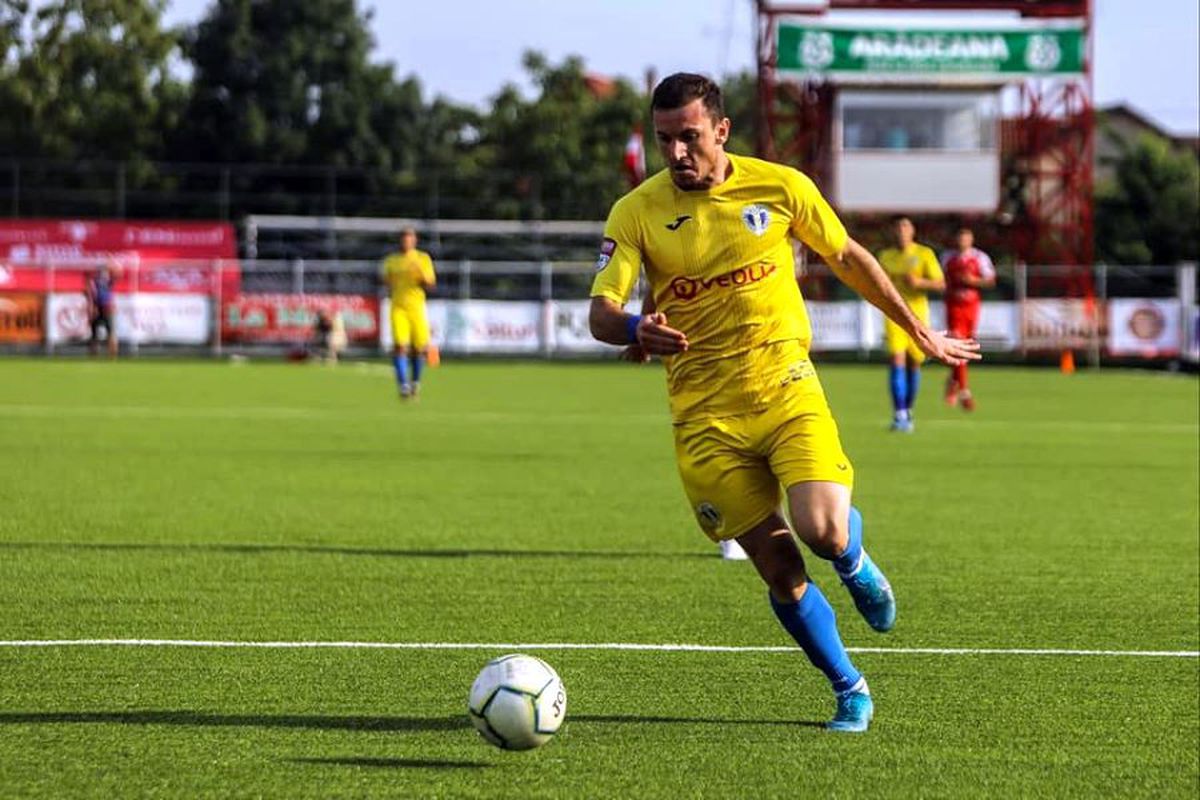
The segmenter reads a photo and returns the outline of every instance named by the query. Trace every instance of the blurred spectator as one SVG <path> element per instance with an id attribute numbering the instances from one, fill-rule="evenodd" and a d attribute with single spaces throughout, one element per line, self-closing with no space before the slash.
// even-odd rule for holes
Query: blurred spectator
<path id="1" fill-rule="evenodd" d="M 104 328 L 109 358 L 116 358 L 118 354 L 118 341 L 113 323 L 115 307 L 114 277 L 109 265 L 105 264 L 90 274 L 85 281 L 85 293 L 88 303 L 88 313 L 90 328 L 89 352 L 94 356 L 97 352 L 100 339 L 99 334 L 100 327 Z"/>

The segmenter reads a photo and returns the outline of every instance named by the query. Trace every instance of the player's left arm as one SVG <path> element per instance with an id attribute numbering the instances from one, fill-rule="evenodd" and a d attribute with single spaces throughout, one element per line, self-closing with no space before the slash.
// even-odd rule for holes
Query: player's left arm
<path id="1" fill-rule="evenodd" d="M 932 250 L 926 250 L 922 258 L 921 268 L 917 273 L 906 276 L 906 281 L 914 290 L 923 291 L 944 292 L 946 284 L 941 265 Z"/>
<path id="2" fill-rule="evenodd" d="M 996 283 L 996 274 L 993 262 L 987 254 L 979 251 L 979 267 L 980 275 L 979 279 L 975 281 L 975 288 L 982 289 L 990 289 L 995 287 Z"/>
<path id="3" fill-rule="evenodd" d="M 436 286 L 436 275 L 432 258 L 427 255 L 422 260 L 420 267 L 420 280 L 421 288 L 427 292 L 432 291 Z"/>
<path id="4" fill-rule="evenodd" d="M 871 253 L 851 238 L 840 251 L 823 257 L 839 278 L 908 333 L 915 343 L 929 356 L 954 366 L 973 360 L 980 360 L 979 344 L 973 340 L 958 339 L 932 330 L 914 314 Z"/>

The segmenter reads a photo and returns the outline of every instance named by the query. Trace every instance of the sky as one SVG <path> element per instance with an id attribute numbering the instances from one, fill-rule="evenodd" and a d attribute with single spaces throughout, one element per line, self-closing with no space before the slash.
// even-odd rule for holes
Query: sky
<path id="1" fill-rule="evenodd" d="M 572 54 L 582 56 L 590 72 L 626 77 L 640 85 L 651 68 L 659 77 L 682 70 L 718 75 L 754 67 L 753 0 L 532 0 L 447 0 L 435 3 L 412 0 L 359 0 L 360 7 L 374 10 L 375 60 L 393 62 L 398 76 L 417 74 L 428 96 L 441 95 L 458 102 L 483 105 L 508 81 L 528 89 L 520 58 L 527 48 L 542 51 L 555 62 Z M 1095 102 L 1101 106 L 1126 102 L 1174 134 L 1195 134 L 1200 128 L 1200 5 L 1194 0 L 1096 0 Z M 201 18 L 210 0 L 171 0 L 166 17 L 170 24 L 192 24 Z"/>

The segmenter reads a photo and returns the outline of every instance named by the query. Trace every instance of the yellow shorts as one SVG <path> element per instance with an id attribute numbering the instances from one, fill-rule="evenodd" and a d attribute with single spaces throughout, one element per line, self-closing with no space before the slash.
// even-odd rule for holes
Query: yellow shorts
<path id="1" fill-rule="evenodd" d="M 675 426 L 676 457 L 684 489 L 699 524 L 709 538 L 715 541 L 732 539 L 750 530 L 779 508 L 786 488 L 801 482 L 829 481 L 853 487 L 853 467 L 841 448 L 838 430 L 815 374 L 780 407 L 750 414 L 680 423 Z"/>
<path id="2" fill-rule="evenodd" d="M 884 323 L 884 336 L 886 349 L 889 355 L 894 356 L 901 353 L 906 353 L 911 360 L 918 364 L 924 363 L 926 356 L 904 330 L 889 319 L 885 318 Z"/>
<path id="3" fill-rule="evenodd" d="M 391 311 L 391 321 L 393 337 L 393 341 L 396 346 L 410 347 L 416 350 L 423 350 L 428 347 L 430 336 L 429 324 L 426 315 L 423 310 L 418 311 L 401 307 L 393 307 Z"/>

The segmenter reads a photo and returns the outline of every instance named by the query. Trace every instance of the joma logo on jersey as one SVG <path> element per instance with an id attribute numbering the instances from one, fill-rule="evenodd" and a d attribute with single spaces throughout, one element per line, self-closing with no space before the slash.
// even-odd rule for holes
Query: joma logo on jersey
<path id="1" fill-rule="evenodd" d="M 741 216 L 743 221 L 749 230 L 757 236 L 761 236 L 766 233 L 769 227 L 771 219 L 770 214 L 766 207 L 758 204 L 753 204 L 747 206 L 742 209 Z"/>
<path id="2" fill-rule="evenodd" d="M 775 272 L 777 268 L 774 263 L 762 262 L 748 266 L 711 278 L 693 278 L 682 276 L 674 278 L 670 284 L 670 288 L 677 299 L 688 301 L 715 287 L 724 288 L 739 287 L 760 282 Z"/>

